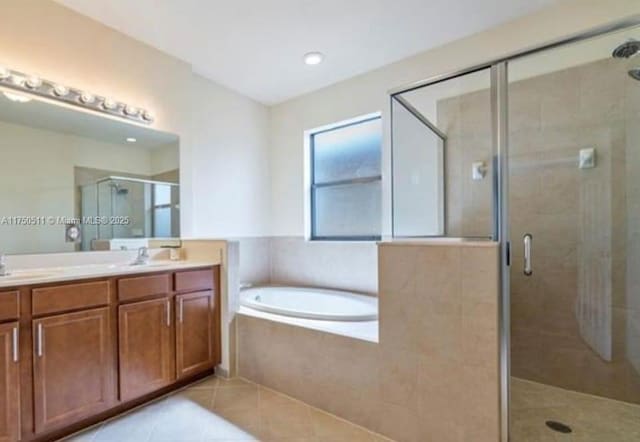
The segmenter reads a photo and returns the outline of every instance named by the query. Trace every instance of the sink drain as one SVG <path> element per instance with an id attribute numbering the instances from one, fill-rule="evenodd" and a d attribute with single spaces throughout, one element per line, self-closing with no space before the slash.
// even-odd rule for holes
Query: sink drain
<path id="1" fill-rule="evenodd" d="M 547 427 L 557 432 L 564 433 L 572 433 L 572 431 L 571 427 L 560 422 L 554 421 L 546 421 L 545 423 Z"/>

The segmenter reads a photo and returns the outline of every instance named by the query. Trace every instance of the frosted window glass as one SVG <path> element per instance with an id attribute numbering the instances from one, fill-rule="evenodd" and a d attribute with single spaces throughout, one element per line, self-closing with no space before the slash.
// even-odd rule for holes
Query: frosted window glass
<path id="1" fill-rule="evenodd" d="M 381 118 L 373 119 L 319 133 L 313 135 L 314 173 L 314 180 L 316 184 L 321 183 L 376 176 L 381 175 Z"/>
<path id="2" fill-rule="evenodd" d="M 165 207 L 163 208 L 156 208 L 154 212 L 154 236 L 164 238 L 171 237 L 171 207 Z"/>
<path id="3" fill-rule="evenodd" d="M 381 185 L 380 180 L 368 183 L 331 186 L 318 188 L 315 192 L 315 237 L 379 237 L 381 230 Z"/>
<path id="4" fill-rule="evenodd" d="M 167 185 L 155 184 L 154 187 L 154 201 L 155 205 L 166 205 L 171 203 L 171 186 Z"/>

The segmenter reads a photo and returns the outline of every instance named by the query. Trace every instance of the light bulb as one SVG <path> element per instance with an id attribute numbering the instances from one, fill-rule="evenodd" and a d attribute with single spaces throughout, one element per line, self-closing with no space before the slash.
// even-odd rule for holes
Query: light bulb
<path id="1" fill-rule="evenodd" d="M 5 80 L 10 77 L 11 74 L 9 69 L 4 66 L 0 66 L 0 80 Z"/>
<path id="2" fill-rule="evenodd" d="M 86 104 L 90 104 L 94 102 L 95 100 L 95 96 L 87 92 L 82 92 L 79 98 L 82 103 Z"/>
<path id="3" fill-rule="evenodd" d="M 145 110 L 144 112 L 143 110 L 142 117 L 143 119 L 148 122 L 152 122 L 154 121 L 154 117 L 152 113 L 149 111 Z"/>
<path id="4" fill-rule="evenodd" d="M 53 93 L 54 95 L 59 97 L 63 97 L 69 94 L 69 88 L 65 86 L 60 84 L 56 84 L 53 88 Z"/>
<path id="5" fill-rule="evenodd" d="M 324 59 L 324 55 L 322 53 L 318 52 L 310 52 L 304 55 L 304 60 L 305 64 L 310 65 L 317 65 L 321 63 Z"/>
<path id="6" fill-rule="evenodd" d="M 11 76 L 11 82 L 16 86 L 23 87 L 25 82 L 25 78 L 21 76 L 15 74 Z"/>
<path id="7" fill-rule="evenodd" d="M 111 110 L 110 111 L 114 110 L 118 107 L 118 103 L 114 100 L 107 98 L 105 98 L 102 104 L 102 107 L 107 110 Z"/>
<path id="8" fill-rule="evenodd" d="M 139 109 L 135 107 L 130 105 L 126 105 L 124 109 L 125 114 L 131 116 L 136 116 L 138 115 L 140 111 Z"/>
<path id="9" fill-rule="evenodd" d="M 42 84 L 42 80 L 40 77 L 36 76 L 31 76 L 27 78 L 26 83 L 27 87 L 31 89 L 35 89 L 39 88 Z"/>

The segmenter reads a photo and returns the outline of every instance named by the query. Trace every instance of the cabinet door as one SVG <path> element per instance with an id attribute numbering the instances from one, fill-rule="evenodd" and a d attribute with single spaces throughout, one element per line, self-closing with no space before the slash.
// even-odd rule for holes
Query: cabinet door
<path id="1" fill-rule="evenodd" d="M 108 307 L 74 313 L 62 314 L 33 321 L 34 353 L 34 408 L 35 432 L 39 433 L 70 424 L 88 416 L 96 414 L 110 407 L 115 400 L 114 378 L 115 365 L 113 360 L 111 327 Z"/>
<path id="2" fill-rule="evenodd" d="M 213 331 L 212 327 L 213 317 L 213 294 L 210 290 L 176 296 L 176 312 L 177 317 L 176 330 L 176 361 L 178 378 L 187 377 L 191 375 L 211 368 L 214 362 L 213 351 Z"/>
<path id="3" fill-rule="evenodd" d="M 14 441 L 18 439 L 19 427 L 19 367 L 18 360 L 19 356 L 18 333 L 18 323 L 0 324 L 0 434 L 0 441 L 5 442 Z"/>
<path id="4" fill-rule="evenodd" d="M 171 301 L 167 298 L 158 299 L 119 306 L 119 343 L 120 365 L 120 396 L 123 401 L 135 398 L 168 385 L 174 381 L 173 370 L 174 349 L 172 344 L 171 321 Z"/>

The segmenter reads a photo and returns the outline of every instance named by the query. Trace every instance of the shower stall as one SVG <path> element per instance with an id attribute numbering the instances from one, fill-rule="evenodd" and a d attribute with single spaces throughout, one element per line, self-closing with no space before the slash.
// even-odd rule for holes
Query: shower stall
<path id="1" fill-rule="evenodd" d="M 95 182 L 81 187 L 81 218 L 95 222 L 82 222 L 82 250 L 94 250 L 96 240 L 167 238 L 179 238 L 179 183 L 115 176 L 108 176 Z"/>
<path id="2" fill-rule="evenodd" d="M 394 236 L 431 236 L 482 237 L 500 242 L 502 252 L 501 335 L 501 421 L 503 440 L 519 441 L 576 440 L 613 441 L 640 440 L 640 74 L 640 19 L 604 28 L 457 73 L 432 79 L 391 92 Z"/>

